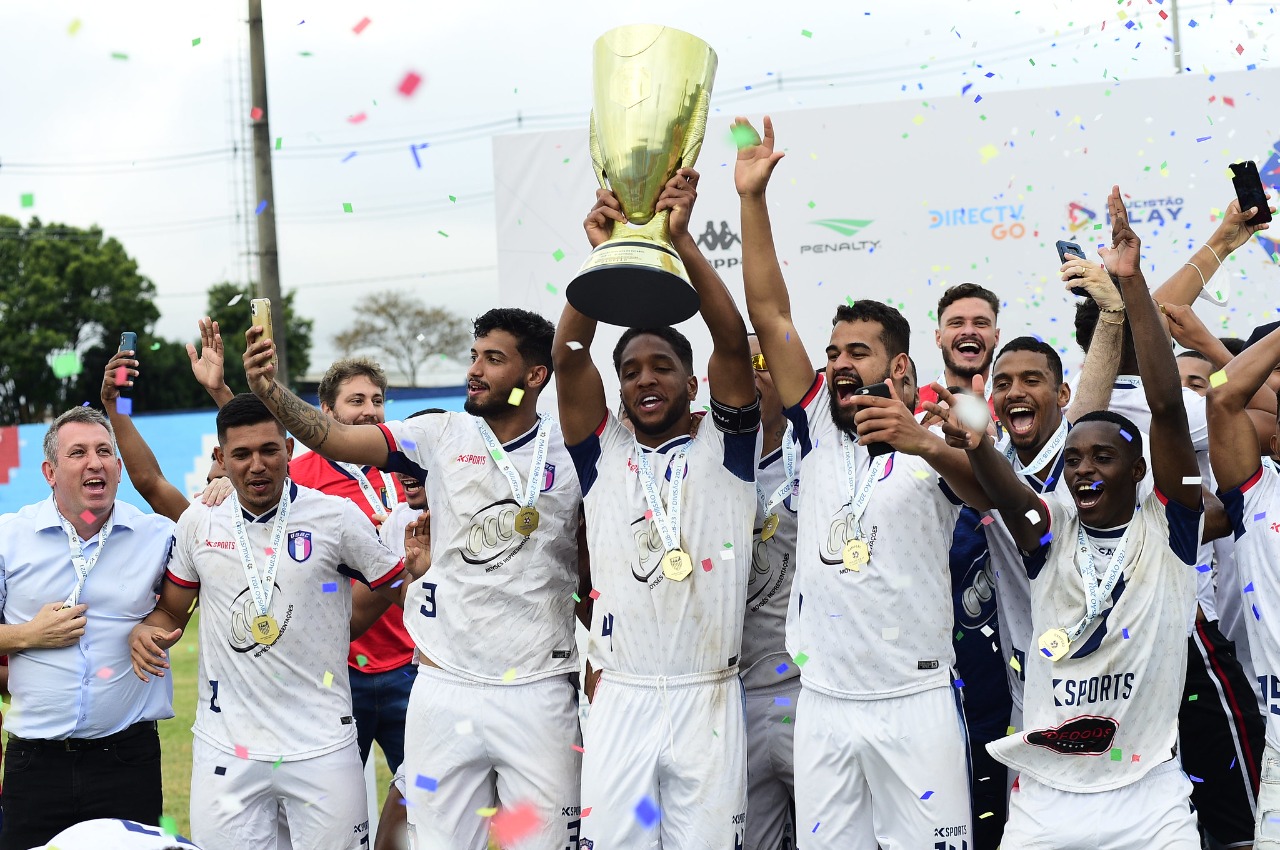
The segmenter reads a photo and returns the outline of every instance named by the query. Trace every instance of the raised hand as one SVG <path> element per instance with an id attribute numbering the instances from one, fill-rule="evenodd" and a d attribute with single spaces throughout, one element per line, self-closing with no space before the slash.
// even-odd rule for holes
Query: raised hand
<path id="1" fill-rule="evenodd" d="M 267 394 L 276 376 L 276 367 L 274 341 L 264 338 L 264 330 L 262 326 L 256 325 L 246 331 L 246 350 L 242 358 L 248 383 L 251 391 L 260 396 Z"/>
<path id="2" fill-rule="evenodd" d="M 416 578 L 424 574 L 431 567 L 431 536 L 430 509 L 424 511 L 413 521 L 406 526 L 404 533 L 405 568 Z"/>
<path id="3" fill-rule="evenodd" d="M 1123 299 L 1104 266 L 1071 256 L 1059 269 L 1068 290 L 1074 287 L 1084 288 L 1102 310 L 1113 311 L 1122 311 L 1124 307 Z"/>
<path id="4" fill-rule="evenodd" d="M 911 454 L 921 454 L 930 439 L 929 431 L 916 421 L 912 411 L 902 402 L 893 383 L 889 380 L 890 399 L 870 394 L 855 396 L 853 402 L 861 408 L 855 417 L 860 444 L 865 446 L 877 442 L 889 443 L 896 450 Z"/>
<path id="5" fill-rule="evenodd" d="M 224 379 L 224 351 L 218 323 L 205 316 L 198 321 L 201 339 L 201 348 L 198 355 L 194 345 L 187 343 L 186 348 L 191 365 L 192 372 L 198 382 L 213 395 L 227 386 Z"/>
<path id="6" fill-rule="evenodd" d="M 615 226 L 614 222 L 625 224 L 628 220 L 617 197 L 611 190 L 600 188 L 596 190 L 596 202 L 583 223 L 589 242 L 593 249 L 608 239 L 612 234 Z"/>
<path id="7" fill-rule="evenodd" d="M 945 387 L 935 382 L 930 386 L 937 394 L 938 402 L 925 402 L 924 409 L 940 421 L 945 440 L 952 447 L 967 450 L 975 449 L 980 445 L 983 437 L 988 436 L 989 414 L 983 418 L 979 428 L 979 418 L 966 415 L 966 403 L 962 397 L 958 398 Z M 985 382 L 981 375 L 975 375 L 973 379 L 973 391 L 975 395 L 969 399 L 978 402 L 985 408 Z"/>
<path id="8" fill-rule="evenodd" d="M 1210 242 L 1221 245 L 1227 254 L 1233 252 L 1244 244 L 1258 231 L 1269 229 L 1270 221 L 1250 226 L 1246 222 L 1258 212 L 1256 206 L 1242 211 L 1238 199 L 1233 199 L 1227 206 L 1222 219 Z M 1269 206 L 1270 211 L 1275 214 L 1276 206 Z M 1272 197 L 1269 192 L 1265 194 L 1268 200 Z M 1220 255 L 1225 259 L 1225 254 Z"/>
<path id="9" fill-rule="evenodd" d="M 121 351 L 114 354 L 106 365 L 100 395 L 104 407 L 109 410 L 114 410 L 114 406 L 122 388 L 128 388 L 133 386 L 133 379 L 139 375 L 137 368 L 139 362 L 133 359 L 134 352 L 128 351 Z M 126 378 L 122 384 L 116 382 L 118 377 Z M 125 372 L 124 376 L 119 375 L 119 370 L 123 368 Z"/>
<path id="10" fill-rule="evenodd" d="M 1166 317 L 1167 325 L 1173 340 L 1183 347 L 1193 350 L 1203 352 L 1217 341 L 1200 318 L 1190 306 L 1170 303 L 1164 303 L 1159 306 L 1160 312 Z"/>
<path id="11" fill-rule="evenodd" d="M 233 489 L 230 478 L 224 476 L 209 482 L 198 497 L 202 504 L 209 506 L 218 506 L 229 497 Z"/>
<path id="12" fill-rule="evenodd" d="M 697 184 L 700 176 L 696 170 L 686 167 L 678 170 L 665 186 L 656 204 L 655 211 L 671 210 L 668 220 L 668 229 L 673 238 L 687 237 L 691 212 L 697 196 Z"/>
<path id="13" fill-rule="evenodd" d="M 1112 220 L 1112 247 L 1107 259 L 1107 269 L 1120 278 L 1131 278 L 1140 273 L 1140 254 L 1141 242 L 1136 233 L 1132 230 L 1118 186 L 1114 186 L 1107 200 L 1108 211 Z"/>
<path id="14" fill-rule="evenodd" d="M 765 116 L 763 120 L 764 135 L 763 140 L 747 119 L 740 116 L 735 119 L 731 129 L 738 151 L 734 174 L 736 190 L 740 196 L 763 196 L 773 170 L 777 163 L 786 155 L 782 152 L 775 152 L 775 138 L 771 117 Z"/>

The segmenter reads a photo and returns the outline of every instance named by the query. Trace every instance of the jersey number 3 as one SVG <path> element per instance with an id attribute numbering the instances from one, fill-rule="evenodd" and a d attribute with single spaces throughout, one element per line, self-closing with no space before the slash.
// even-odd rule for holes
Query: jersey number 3
<path id="1" fill-rule="evenodd" d="M 437 613 L 435 593 L 436 593 L 437 584 L 427 582 L 423 582 L 422 586 L 426 593 L 425 604 L 421 605 L 420 610 L 423 616 L 435 618 Z"/>

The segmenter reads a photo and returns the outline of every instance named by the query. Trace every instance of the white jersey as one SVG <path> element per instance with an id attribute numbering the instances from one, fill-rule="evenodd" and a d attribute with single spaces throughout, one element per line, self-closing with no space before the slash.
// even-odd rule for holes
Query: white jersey
<path id="1" fill-rule="evenodd" d="M 1234 528 L 1234 557 L 1241 587 L 1250 654 L 1264 708 L 1263 715 L 1267 720 L 1266 741 L 1268 748 L 1280 748 L 1280 604 L 1276 601 L 1280 588 L 1280 475 L 1268 464 L 1262 464 L 1254 475 L 1238 487 L 1219 494 Z"/>
<path id="2" fill-rule="evenodd" d="M 758 433 L 724 434 L 709 420 L 704 420 L 695 437 L 677 436 L 647 454 L 664 509 L 669 508 L 670 471 L 679 449 L 688 445 L 678 531 L 682 548 L 692 559 L 693 573 L 681 581 L 667 580 L 661 568 L 665 547 L 647 503 L 635 453 L 637 444 L 632 434 L 609 412 L 592 436 L 570 449 L 583 487 L 595 598 L 587 653 L 594 669 L 648 677 L 665 677 L 714 672 L 731 668 L 739 662 L 747 581 L 751 558 L 755 468 L 758 451 Z"/>
<path id="3" fill-rule="evenodd" d="M 769 540 L 760 539 L 765 516 L 764 507 L 757 498 L 753 532 L 751 569 L 749 573 L 740 667 L 745 688 L 771 685 L 800 675 L 800 671 L 787 655 L 785 637 L 787 612 L 795 568 L 797 536 L 797 510 L 799 495 L 797 483 L 791 493 L 774 509 L 779 523 Z M 780 447 L 759 460 L 757 467 L 757 482 L 767 501 L 786 480 L 784 450 Z M 796 466 L 794 478 L 798 479 L 799 451 L 797 446 L 794 455 Z M 792 428 L 788 422 L 785 439 L 792 438 Z"/>
<path id="4" fill-rule="evenodd" d="M 844 569 L 840 552 L 855 531 L 848 527 L 850 498 L 839 430 L 831 415 L 825 377 L 819 375 L 801 403 L 787 410 L 803 454 L 800 479 L 805 483 L 798 516 L 797 570 L 788 610 L 787 648 L 792 657 L 808 656 L 801 670 L 803 686 L 836 697 L 867 699 L 903 695 L 950 685 L 954 656 L 952 629 L 954 618 L 949 551 L 961 504 L 924 459 L 898 452 L 889 454 L 860 523 L 872 557 L 858 572 Z M 865 448 L 854 448 L 858 482 L 864 481 L 871 465 Z"/>
<path id="5" fill-rule="evenodd" d="M 400 556 L 405 555 L 404 534 L 405 528 L 422 514 L 422 510 L 410 507 L 406 502 L 399 502 L 392 510 L 387 519 L 378 528 L 378 534 L 384 543 L 391 551 Z"/>
<path id="6" fill-rule="evenodd" d="M 219 750 L 256 760 L 299 760 L 339 750 L 356 738 L 346 660 L 349 645 L 351 598 L 349 578 L 360 578 L 376 588 L 402 574 L 401 560 L 381 543 L 371 523 L 354 503 L 291 483 L 285 551 L 280 553 L 269 610 L 279 626 L 280 637 L 270 646 L 255 644 L 249 625 L 258 614 L 237 546 L 232 499 L 213 507 L 195 501 L 180 517 L 168 578 L 183 587 L 199 589 L 202 614 L 199 629 L 199 700 L 193 733 Z M 276 513 L 275 507 L 257 518 L 244 511 L 245 531 L 260 575 L 266 567 Z"/>
<path id="7" fill-rule="evenodd" d="M 540 519 L 537 529 L 527 538 L 514 528 L 518 504 L 508 480 L 489 453 L 477 424 L 483 421 L 466 413 L 440 412 L 382 425 L 391 455 L 386 468 L 420 476 L 405 459 L 426 472 L 425 483 L 432 512 L 432 568 L 413 584 L 405 605 L 405 625 L 420 650 L 442 669 L 469 681 L 488 684 L 529 682 L 578 671 L 573 596 L 578 586 L 577 532 L 582 495 L 557 422 L 549 420 L 548 444 L 536 504 Z M 500 447 L 526 485 L 537 442 L 538 426 Z"/>
<path id="8" fill-rule="evenodd" d="M 104 818 L 85 821 L 68 828 L 52 838 L 41 850 L 200 850 L 197 846 L 184 837 L 164 832 L 161 828 L 126 820 Z"/>
<path id="9" fill-rule="evenodd" d="M 1104 531 L 1086 529 L 1095 572 L 1100 576 L 1123 538 L 1125 550 L 1121 574 L 1101 613 L 1072 644 L 1066 656 L 1054 663 L 1037 649 L 1027 655 L 1023 730 L 987 745 L 989 752 L 999 761 L 1057 790 L 1088 793 L 1128 786 L 1173 755 L 1186 666 L 1185 613 L 1194 592 L 1193 568 L 1203 514 L 1167 500 L 1157 490 L 1143 500 L 1127 527 Z M 1080 524 L 1075 503 L 1047 499 L 1052 540 L 1024 559 L 1031 582 L 1034 627 L 1039 634 L 1054 628 L 1070 629 L 1086 612 L 1086 594 L 1075 560 Z"/>

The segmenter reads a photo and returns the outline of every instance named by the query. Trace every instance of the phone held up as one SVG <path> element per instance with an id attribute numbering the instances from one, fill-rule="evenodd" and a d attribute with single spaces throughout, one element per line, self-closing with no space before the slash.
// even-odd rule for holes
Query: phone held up
<path id="1" fill-rule="evenodd" d="M 250 301 L 251 317 L 251 326 L 261 326 L 263 330 L 262 339 L 270 339 L 274 342 L 275 338 L 273 330 L 271 303 L 270 298 L 255 298 Z M 273 353 L 272 363 L 278 367 L 278 356 Z"/>
<path id="2" fill-rule="evenodd" d="M 870 395 L 888 399 L 892 397 L 887 383 L 880 382 L 863 386 L 854 391 L 854 395 Z M 875 442 L 866 445 L 869 457 L 874 458 L 890 453 L 894 450 L 891 444 L 883 442 Z"/>
<path id="3" fill-rule="evenodd" d="M 1271 222 L 1272 216 L 1267 201 L 1265 191 L 1257 165 L 1253 160 L 1229 165 L 1233 175 L 1232 180 L 1242 211 L 1256 206 L 1258 212 L 1245 223 L 1250 226 Z"/>
<path id="4" fill-rule="evenodd" d="M 1056 242 L 1056 246 L 1060 263 L 1065 263 L 1067 256 L 1073 256 L 1082 259 L 1087 259 L 1083 250 L 1078 244 L 1072 242 L 1060 240 Z M 1089 293 L 1082 287 L 1075 286 L 1070 289 L 1071 293 L 1080 297 L 1087 297 Z"/>

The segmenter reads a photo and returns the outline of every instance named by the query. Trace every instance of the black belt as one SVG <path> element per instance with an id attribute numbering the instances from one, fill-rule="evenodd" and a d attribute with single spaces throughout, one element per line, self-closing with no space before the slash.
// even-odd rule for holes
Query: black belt
<path id="1" fill-rule="evenodd" d="M 156 733 L 158 729 L 157 721 L 144 721 L 132 725 L 119 732 L 97 738 L 39 739 L 27 739 L 11 734 L 7 737 L 10 748 L 19 747 L 48 751 L 80 751 L 106 749 L 114 745 L 148 733 Z"/>

